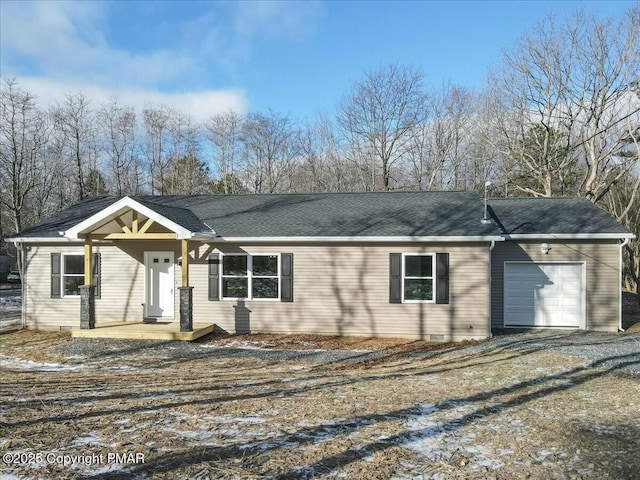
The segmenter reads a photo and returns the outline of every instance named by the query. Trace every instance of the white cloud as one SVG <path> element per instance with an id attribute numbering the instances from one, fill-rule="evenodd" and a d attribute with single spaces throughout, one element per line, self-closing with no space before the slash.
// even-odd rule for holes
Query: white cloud
<path id="1" fill-rule="evenodd" d="M 209 90 L 197 92 L 164 93 L 156 90 L 128 88 L 118 89 L 111 89 L 91 84 L 59 82 L 29 77 L 17 77 L 17 82 L 19 87 L 37 96 L 39 105 L 44 108 L 64 100 L 67 94 L 81 93 L 90 101 L 93 108 L 116 97 L 121 104 L 135 107 L 139 113 L 147 105 L 158 106 L 163 105 L 180 111 L 191 116 L 196 122 L 204 122 L 212 115 L 232 110 L 243 114 L 246 110 L 246 101 L 244 92 L 237 90 Z"/>
<path id="2" fill-rule="evenodd" d="M 82 92 L 92 103 L 99 104 L 115 96 L 122 103 L 140 108 L 146 104 L 163 104 L 190 114 L 199 122 L 215 113 L 232 109 L 244 114 L 247 108 L 247 96 L 242 88 L 233 88 L 231 78 L 251 76 L 249 63 L 255 43 L 271 37 L 300 38 L 314 31 L 322 9 L 317 2 L 265 2 L 209 3 L 197 18 L 167 19 L 174 34 L 168 47 L 137 50 L 109 43 L 107 34 L 121 18 L 116 18 L 113 3 L 85 1 L 0 2 L 0 70 L 5 77 L 16 77 L 20 87 L 38 95 L 41 105 L 63 100 L 65 94 Z M 141 16 L 137 18 L 146 29 L 156 28 L 153 22 Z"/>
<path id="3" fill-rule="evenodd" d="M 217 3 L 211 2 L 206 12 L 184 24 L 184 36 L 190 44 L 197 46 L 199 57 L 214 58 L 217 65 L 227 71 L 234 72 L 244 69 L 247 62 L 251 60 L 256 43 L 274 38 L 284 38 L 296 40 L 315 34 L 320 20 L 324 14 L 322 4 L 317 0 L 301 1 L 275 1 L 263 0 L 237 2 Z"/>
<path id="4" fill-rule="evenodd" d="M 322 13 L 322 8 L 320 3 L 316 1 L 290 2 L 271 0 L 272 1 L 249 2 L 236 2 L 236 11 L 234 27 L 237 35 L 244 38 L 251 38 L 263 32 L 273 36 L 304 37 L 314 32 L 317 24 L 317 19 Z"/>
<path id="5" fill-rule="evenodd" d="M 53 2 L 6 2 L 2 4 L 2 31 L 1 36 L 3 72 L 11 71 L 18 75 L 26 72 L 57 79 L 71 79 L 80 77 L 85 81 L 103 85 L 119 84 L 154 85 L 174 80 L 192 65 L 194 61 L 191 57 L 165 49 L 159 49 L 143 54 L 137 54 L 109 46 L 102 32 L 106 29 L 107 13 L 106 4 L 99 2 Z"/>

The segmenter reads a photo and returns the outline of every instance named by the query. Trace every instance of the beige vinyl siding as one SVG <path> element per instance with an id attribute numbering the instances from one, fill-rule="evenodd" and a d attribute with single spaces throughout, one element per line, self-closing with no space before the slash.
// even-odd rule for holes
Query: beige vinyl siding
<path id="1" fill-rule="evenodd" d="M 27 326 L 35 328 L 57 327 L 55 328 L 79 327 L 80 297 L 51 298 L 51 253 L 64 253 L 83 254 L 83 245 L 49 245 L 35 244 L 30 246 L 27 256 L 27 271 L 25 289 L 25 306 Z M 97 324 L 112 321 L 141 320 L 144 283 L 144 267 L 142 263 L 117 247 L 106 245 L 94 246 L 94 253 L 100 253 L 101 271 L 101 297 L 96 299 L 95 304 Z"/>
<path id="2" fill-rule="evenodd" d="M 310 333 L 336 335 L 397 336 L 430 339 L 432 334 L 446 339 L 483 338 L 488 337 L 488 243 L 468 244 L 381 245 L 359 244 L 220 247 L 223 253 L 243 252 L 253 254 L 293 253 L 294 301 L 290 303 L 266 300 L 258 300 L 241 302 L 234 300 L 208 301 L 208 270 L 206 261 L 210 246 L 201 246 L 198 261 L 190 269 L 190 282 L 194 289 L 194 322 L 214 322 L 221 328 L 229 332 L 243 331 L 281 333 Z M 389 253 L 436 252 L 450 253 L 450 304 L 423 303 L 389 304 Z"/>
<path id="3" fill-rule="evenodd" d="M 497 242 L 492 254 L 492 297 L 491 306 L 492 328 L 503 328 L 504 261 L 559 262 L 585 262 L 586 276 L 586 329 L 610 331 L 617 331 L 619 319 L 620 274 L 619 267 L 619 247 L 616 241 L 589 241 L 571 242 L 541 240 L 523 242 L 511 241 Z M 542 254 L 540 246 L 542 242 L 549 244 L 550 250 L 548 254 Z"/>
<path id="4" fill-rule="evenodd" d="M 395 336 L 446 339 L 486 338 L 488 334 L 488 243 L 373 245 L 369 244 L 311 245 L 225 246 L 217 248 L 191 241 L 190 283 L 193 288 L 193 322 L 212 322 L 227 332 L 278 333 L 310 333 L 336 335 Z M 180 242 L 123 242 L 112 245 L 101 245 L 94 248 L 101 256 L 101 298 L 96 300 L 96 324 L 125 320 L 141 321 L 145 286 L 144 251 L 174 251 L 176 262 L 174 270 L 175 292 L 175 319 L 179 320 L 179 290 L 182 270 L 177 264 L 181 255 Z M 275 254 L 289 252 L 294 254 L 294 301 L 290 303 L 270 300 L 239 301 L 233 300 L 208 301 L 208 254 L 220 251 L 224 253 Z M 450 304 L 423 303 L 389 304 L 389 253 L 450 253 Z M 82 245 L 72 246 L 66 245 L 32 246 L 29 255 L 29 270 L 27 284 L 27 321 L 30 327 L 79 327 L 79 298 L 50 299 L 50 253 L 55 252 L 82 252 Z"/>

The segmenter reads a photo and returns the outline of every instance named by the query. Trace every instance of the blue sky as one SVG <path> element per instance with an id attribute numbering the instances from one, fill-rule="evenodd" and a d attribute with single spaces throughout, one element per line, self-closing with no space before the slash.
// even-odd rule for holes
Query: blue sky
<path id="1" fill-rule="evenodd" d="M 202 122 L 212 113 L 232 109 L 242 112 L 273 110 L 299 119 L 310 118 L 321 112 L 333 113 L 339 100 L 352 83 L 362 77 L 365 70 L 389 63 L 410 64 L 424 72 L 427 86 L 438 86 L 446 81 L 480 90 L 487 72 L 499 64 L 502 50 L 513 46 L 520 36 L 551 12 L 563 19 L 581 6 L 603 18 L 620 17 L 635 1 L 501 1 L 309 2 L 119 1 L 45 2 L 2 0 L 0 4 L 0 75 L 17 78 L 19 85 L 37 94 L 44 103 L 62 99 L 65 93 L 82 91 L 95 104 L 115 96 L 123 103 L 138 106 L 161 103 L 186 111 Z"/>

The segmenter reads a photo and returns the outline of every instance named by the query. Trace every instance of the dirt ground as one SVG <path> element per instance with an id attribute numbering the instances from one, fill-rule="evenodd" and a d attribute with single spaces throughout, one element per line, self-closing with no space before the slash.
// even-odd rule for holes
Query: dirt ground
<path id="1" fill-rule="evenodd" d="M 391 340 L 303 336 L 212 337 L 187 347 L 161 341 L 142 348 L 139 343 L 116 342 L 92 356 L 90 352 L 70 354 L 95 344 L 77 344 L 64 334 L 17 332 L 0 335 L 0 454 L 0 478 L 185 478 L 208 479 L 308 478 L 397 479 L 640 478 L 640 382 L 637 377 L 588 367 L 583 360 L 542 350 L 524 353 L 502 348 L 474 351 L 460 346 Z M 306 350 L 336 349 L 357 352 L 375 350 L 383 353 L 373 361 L 311 363 L 301 360 L 275 361 L 262 353 L 279 348 Z M 189 355 L 166 355 L 173 349 L 184 349 Z"/>

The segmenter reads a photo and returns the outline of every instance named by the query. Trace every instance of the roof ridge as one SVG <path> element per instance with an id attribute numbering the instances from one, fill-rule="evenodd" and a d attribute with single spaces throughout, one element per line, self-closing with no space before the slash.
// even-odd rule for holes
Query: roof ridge
<path id="1" fill-rule="evenodd" d="M 383 194 L 436 194 L 440 193 L 445 194 L 470 194 L 477 195 L 474 191 L 470 190 L 381 190 L 377 191 L 338 192 L 293 192 L 271 193 L 247 193 L 225 194 L 218 193 L 206 194 L 182 194 L 160 195 L 132 195 L 131 198 L 177 198 L 200 197 L 239 197 L 290 196 L 321 195 L 325 196 L 334 195 L 360 195 Z M 118 196 L 114 198 L 124 198 Z"/>
<path id="2" fill-rule="evenodd" d="M 585 200 L 590 201 L 584 197 L 580 196 L 553 196 L 551 197 L 491 197 L 487 200 L 492 201 L 498 201 L 521 200 L 531 200 L 535 201 L 546 200 Z"/>

